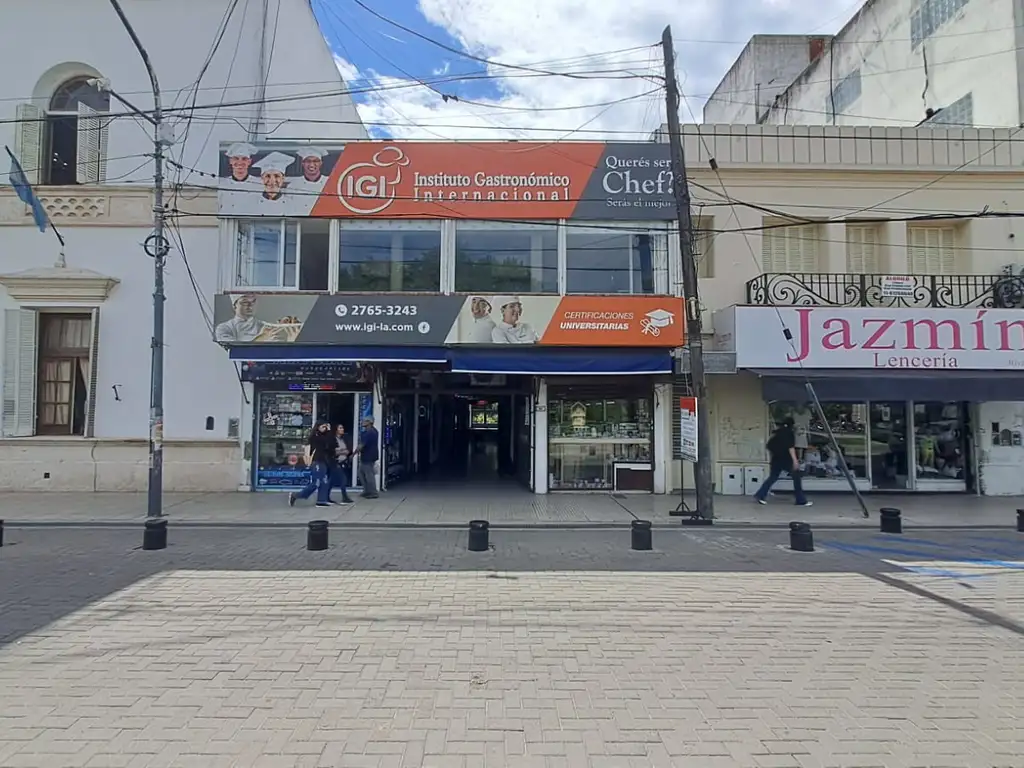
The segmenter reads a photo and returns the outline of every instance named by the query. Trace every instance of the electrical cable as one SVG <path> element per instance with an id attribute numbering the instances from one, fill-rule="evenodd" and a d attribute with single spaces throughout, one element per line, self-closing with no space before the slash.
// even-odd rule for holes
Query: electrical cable
<path id="1" fill-rule="evenodd" d="M 467 59 L 485 64 L 489 67 L 497 67 L 552 76 L 563 77 L 574 79 L 594 79 L 587 76 L 567 73 L 543 69 L 526 65 L 516 65 L 480 57 L 446 44 L 389 18 L 373 9 L 361 0 L 353 0 L 353 2 L 378 19 L 392 26 L 440 48 L 454 54 Z"/>

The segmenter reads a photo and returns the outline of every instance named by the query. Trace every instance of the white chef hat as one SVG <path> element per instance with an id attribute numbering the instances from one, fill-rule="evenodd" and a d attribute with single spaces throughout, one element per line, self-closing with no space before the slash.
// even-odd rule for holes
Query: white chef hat
<path id="1" fill-rule="evenodd" d="M 280 152 L 272 152 L 254 164 L 263 174 L 274 172 L 284 174 L 289 165 L 293 163 L 293 158 Z"/>
<path id="2" fill-rule="evenodd" d="M 508 296 L 498 296 L 494 297 L 494 302 L 500 309 L 504 309 L 506 306 L 514 304 L 522 304 L 521 300 L 518 296 L 510 295 Z"/>
<path id="3" fill-rule="evenodd" d="M 315 157 L 322 160 L 328 153 L 326 150 L 318 147 L 306 147 L 298 150 L 296 154 L 301 159 L 305 159 Z"/>
<path id="4" fill-rule="evenodd" d="M 229 146 L 225 153 L 226 157 L 250 157 L 256 153 L 257 149 L 252 145 L 248 143 L 240 142 L 242 143 L 235 143 Z"/>

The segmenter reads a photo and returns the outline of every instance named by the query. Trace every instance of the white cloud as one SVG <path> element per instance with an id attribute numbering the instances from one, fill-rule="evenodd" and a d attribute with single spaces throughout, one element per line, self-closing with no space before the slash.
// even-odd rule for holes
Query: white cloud
<path id="1" fill-rule="evenodd" d="M 658 42 L 667 23 L 673 25 L 681 87 L 698 119 L 704 98 L 714 89 L 750 36 L 759 33 L 808 33 L 832 31 L 856 9 L 848 0 L 823 0 L 809 14 L 806 0 L 517 0 L 419 0 L 419 10 L 429 21 L 447 31 L 468 53 L 494 61 L 571 72 L 602 70 L 627 71 L 641 76 L 662 74 L 660 46 L 605 56 L 598 53 L 645 46 Z M 641 95 L 660 85 L 647 79 L 576 79 L 539 76 L 495 66 L 487 68 L 500 95 L 479 105 L 443 99 L 441 93 L 459 95 L 459 83 L 436 84 L 437 92 L 413 82 L 358 70 L 341 58 L 338 65 L 346 81 L 369 80 L 379 86 L 376 92 L 359 97 L 361 117 L 368 123 L 381 123 L 390 127 L 369 125 L 370 131 L 405 138 L 602 138 L 601 130 L 623 139 L 644 139 L 664 121 L 663 94 Z M 452 73 L 483 71 L 486 66 L 439 51 Z M 601 104 L 633 97 L 620 105 L 569 109 L 576 106 Z M 681 117 L 686 123 L 692 121 L 684 103 Z"/>

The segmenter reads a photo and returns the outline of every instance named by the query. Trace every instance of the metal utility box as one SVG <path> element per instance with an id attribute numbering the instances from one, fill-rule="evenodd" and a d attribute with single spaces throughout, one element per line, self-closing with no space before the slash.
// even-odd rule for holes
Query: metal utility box
<path id="1" fill-rule="evenodd" d="M 744 495 L 744 488 L 743 467 L 738 465 L 723 465 L 721 471 L 721 491 L 722 495 Z"/>

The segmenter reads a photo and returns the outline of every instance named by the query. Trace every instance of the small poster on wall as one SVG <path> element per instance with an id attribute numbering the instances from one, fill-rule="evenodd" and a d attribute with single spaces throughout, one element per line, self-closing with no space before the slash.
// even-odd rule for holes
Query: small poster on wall
<path id="1" fill-rule="evenodd" d="M 684 461 L 697 462 L 697 445 L 698 439 L 697 416 L 697 397 L 680 397 L 680 455 Z"/>

